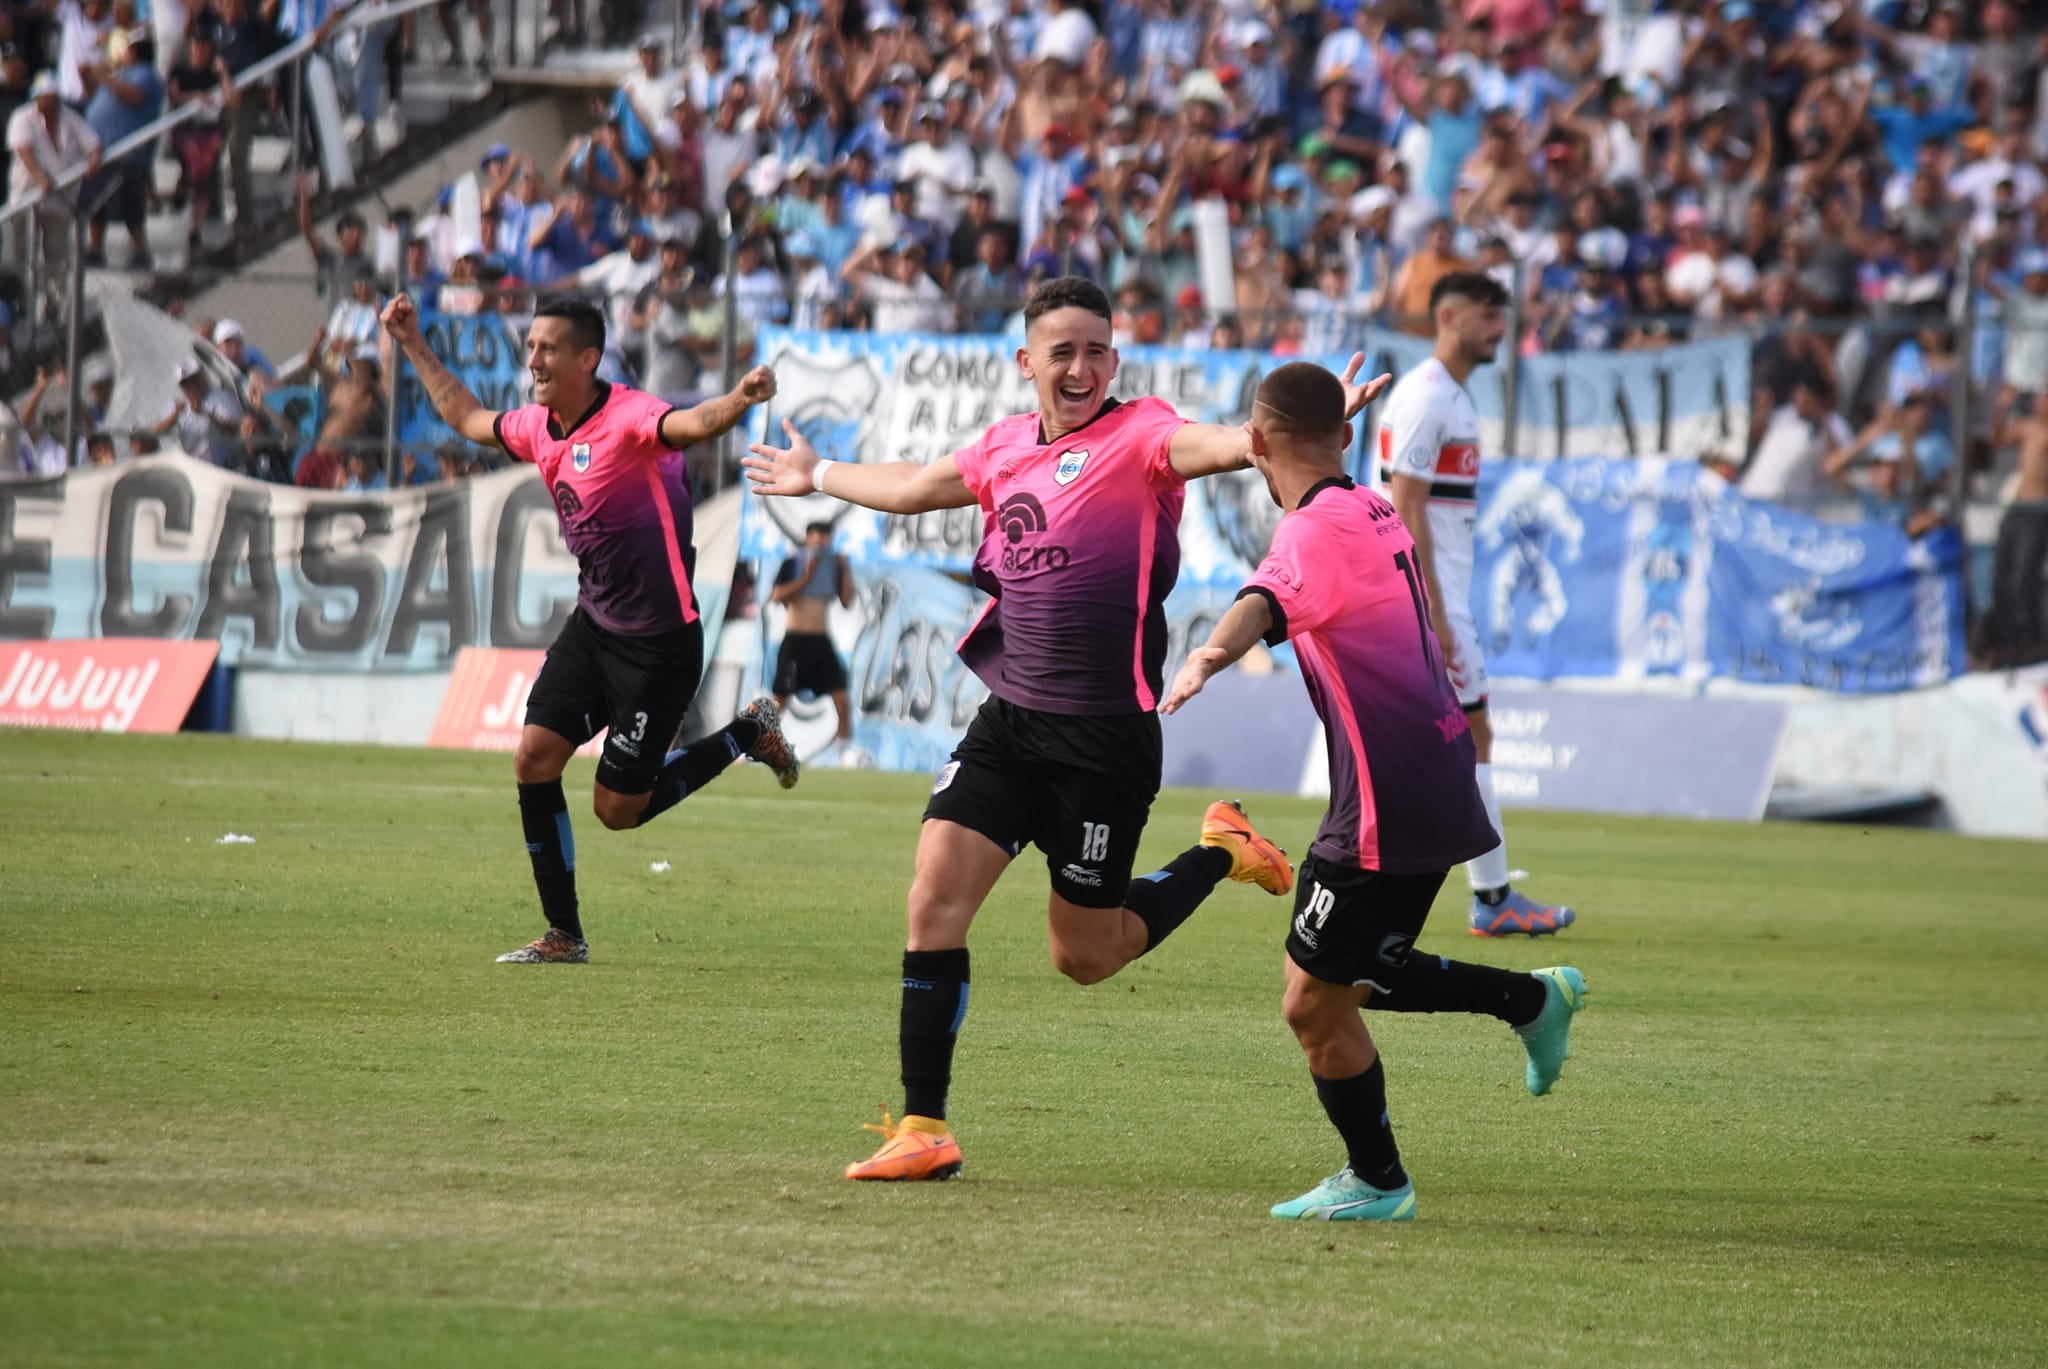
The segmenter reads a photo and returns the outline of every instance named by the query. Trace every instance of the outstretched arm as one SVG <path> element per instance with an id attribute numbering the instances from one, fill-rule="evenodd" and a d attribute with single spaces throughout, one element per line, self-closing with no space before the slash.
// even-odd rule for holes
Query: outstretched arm
<path id="1" fill-rule="evenodd" d="M 1159 710 L 1165 714 L 1173 714 L 1190 698 L 1201 691 L 1208 680 L 1233 664 L 1269 633 L 1273 625 L 1272 608 L 1264 593 L 1246 593 L 1236 600 L 1214 629 L 1204 645 L 1191 650 Z"/>
<path id="2" fill-rule="evenodd" d="M 733 391 L 705 401 L 690 409 L 670 411 L 661 421 L 660 434 L 664 442 L 674 448 L 712 441 L 737 426 L 751 408 L 772 398 L 777 391 L 773 369 L 760 365 L 747 373 Z"/>
<path id="3" fill-rule="evenodd" d="M 954 457 L 950 455 L 924 466 L 913 462 L 863 463 L 822 461 L 790 419 L 784 419 L 783 429 L 791 445 L 782 449 L 762 443 L 752 445 L 742 463 L 756 494 L 798 497 L 817 491 L 882 512 L 909 514 L 973 505 L 978 501 L 962 477 Z"/>
<path id="4" fill-rule="evenodd" d="M 1204 476 L 1246 469 L 1251 463 L 1249 434 L 1244 426 L 1191 423 L 1180 428 L 1172 438 L 1169 460 L 1177 474 L 1190 481 Z M 1366 359 L 1362 352 L 1353 355 L 1341 378 L 1345 394 L 1344 418 L 1348 422 L 1379 396 L 1392 381 L 1391 374 L 1383 374 L 1361 385 L 1355 380 Z"/>
<path id="5" fill-rule="evenodd" d="M 425 341 L 419 330 L 417 313 L 410 299 L 400 294 L 384 307 L 381 318 L 384 328 L 414 366 L 439 416 L 454 430 L 471 443 L 499 447 L 496 424 L 501 414 L 486 409 L 466 385 L 447 368 Z"/>

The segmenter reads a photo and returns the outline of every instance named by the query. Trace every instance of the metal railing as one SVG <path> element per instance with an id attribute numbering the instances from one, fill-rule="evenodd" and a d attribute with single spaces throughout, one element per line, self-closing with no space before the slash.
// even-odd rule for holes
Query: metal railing
<path id="1" fill-rule="evenodd" d="M 154 152 L 166 134 L 202 116 L 206 107 L 194 101 L 168 111 L 146 127 L 102 149 L 96 163 L 69 168 L 54 178 L 49 192 L 39 188 L 0 207 L 0 231 L 27 231 L 27 299 L 32 312 L 43 310 L 48 283 L 42 278 L 48 215 L 37 213 L 53 196 L 62 206 L 72 236 L 64 366 L 69 384 L 64 450 L 77 453 L 82 394 L 80 345 L 84 311 L 85 246 L 88 223 L 114 191 L 111 185 L 97 203 L 87 203 L 86 186 L 106 168 L 138 153 Z M 258 89 L 281 72 L 291 71 L 290 175 L 294 182 L 299 177 L 306 130 L 304 62 L 317 56 L 321 44 L 309 33 L 232 75 L 238 91 Z M 370 0 L 339 19 L 329 35 L 398 19 L 436 5 L 439 0 Z M 249 206 L 237 204 L 237 215 L 249 212 Z"/>

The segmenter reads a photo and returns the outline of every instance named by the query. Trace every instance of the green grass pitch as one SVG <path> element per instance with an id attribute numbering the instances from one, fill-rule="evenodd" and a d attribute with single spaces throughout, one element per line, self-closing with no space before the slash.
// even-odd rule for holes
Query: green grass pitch
<path id="1" fill-rule="evenodd" d="M 918 778 L 816 772 L 786 796 L 760 771 L 736 772 L 643 831 L 605 833 L 577 799 L 580 877 L 595 963 L 585 968 L 496 966 L 491 959 L 540 930 L 504 756 L 10 732 L 0 749 L 0 1361 L 8 1365 L 629 1365 L 2022 1365 L 2048 1361 L 2048 853 L 2039 845 L 1849 827 L 1703 825 L 1514 813 L 1510 851 L 1536 893 L 1575 902 L 1583 921 L 1555 942 L 1474 942 L 1448 889 L 1422 949 L 1522 967 L 1575 962 L 1594 988 L 1556 1093 L 1527 1097 L 1518 1043 L 1491 1020 L 1376 1015 L 1396 1127 L 1419 1192 L 1420 1221 L 1400 1228 L 1271 1222 L 1265 1211 L 1342 1164 L 1278 1009 L 1283 903 L 1227 884 L 1161 952 L 1090 990 L 1059 979 L 1044 954 L 1042 864 L 1024 859 L 982 913 L 953 1103 L 966 1173 L 951 1185 L 850 1186 L 838 1171 L 874 1144 L 858 1125 L 894 1103 L 901 906 L 924 786 Z M 1156 808 L 1143 859 L 1161 861 L 1188 841 L 1207 795 L 1172 792 Z M 1316 804 L 1253 798 L 1253 816 L 1298 854 L 1314 828 Z"/>

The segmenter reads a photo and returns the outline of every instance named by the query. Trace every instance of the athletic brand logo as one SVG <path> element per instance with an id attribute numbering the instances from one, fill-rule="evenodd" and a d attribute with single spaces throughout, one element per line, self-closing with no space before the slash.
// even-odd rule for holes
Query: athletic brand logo
<path id="1" fill-rule="evenodd" d="M 960 765 L 959 761 L 950 761 L 939 771 L 930 793 L 936 794 L 948 788 L 957 775 Z"/>
<path id="2" fill-rule="evenodd" d="M 578 443 L 573 445 L 571 451 L 573 468 L 578 474 L 587 472 L 591 463 L 591 450 L 588 443 Z"/>
<path id="3" fill-rule="evenodd" d="M 1022 546 L 1026 538 L 1046 531 L 1047 520 L 1042 504 L 1030 494 L 1019 493 L 1008 497 L 996 511 L 996 522 L 1001 527 L 1005 543 L 1000 560 L 1001 569 L 1005 572 L 1027 574 L 1064 568 L 1071 562 L 1071 554 L 1067 548 L 1056 546 Z"/>
<path id="4" fill-rule="evenodd" d="M 1078 477 L 1089 455 L 1087 449 L 1077 449 L 1065 453 L 1060 457 L 1053 476 L 1057 485 L 1064 486 L 1070 484 Z"/>
<path id="5" fill-rule="evenodd" d="M 1384 936 L 1376 956 L 1381 962 L 1394 966 L 1400 966 L 1407 962 L 1414 938 L 1410 935 L 1397 933 Z"/>
<path id="6" fill-rule="evenodd" d="M 1092 888 L 1100 888 L 1102 883 L 1100 872 L 1070 862 L 1061 871 L 1062 877 L 1072 884 Z"/>

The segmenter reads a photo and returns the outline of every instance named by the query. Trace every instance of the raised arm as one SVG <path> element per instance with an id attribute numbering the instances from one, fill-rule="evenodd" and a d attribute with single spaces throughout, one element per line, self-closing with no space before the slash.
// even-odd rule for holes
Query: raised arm
<path id="1" fill-rule="evenodd" d="M 433 405 L 443 421 L 465 439 L 479 445 L 501 447 L 497 433 L 498 412 L 485 409 L 468 387 L 446 367 L 420 334 L 417 314 L 410 298 L 400 294 L 386 305 L 380 317 L 385 330 L 415 367 Z"/>
<path id="2" fill-rule="evenodd" d="M 1171 441 L 1169 460 L 1177 474 L 1188 480 L 1249 468 L 1251 463 L 1249 434 L 1242 425 L 1188 423 L 1176 431 Z M 1393 378 L 1385 373 L 1360 385 L 1355 380 L 1366 359 L 1363 352 L 1354 353 L 1341 378 L 1345 394 L 1345 416 L 1347 423 L 1383 392 Z"/>
<path id="3" fill-rule="evenodd" d="M 770 367 L 758 366 L 749 371 L 732 391 L 705 401 L 688 410 L 671 410 L 661 421 L 660 433 L 664 442 L 675 448 L 712 441 L 737 426 L 751 408 L 772 398 L 776 392 L 775 375 Z"/>
<path id="4" fill-rule="evenodd" d="M 1205 644 L 1190 651 L 1160 708 L 1162 714 L 1172 714 L 1202 689 L 1208 680 L 1236 662 L 1271 631 L 1273 626 L 1272 606 L 1264 592 L 1248 592 L 1238 598 L 1214 628 Z"/>
<path id="5" fill-rule="evenodd" d="M 855 504 L 885 512 L 909 514 L 973 505 L 978 501 L 964 481 L 952 454 L 924 466 L 913 462 L 865 463 L 823 461 L 789 418 L 782 425 L 790 446 L 782 449 L 763 443 L 753 444 L 742 462 L 755 494 L 794 497 L 820 491 Z"/>

